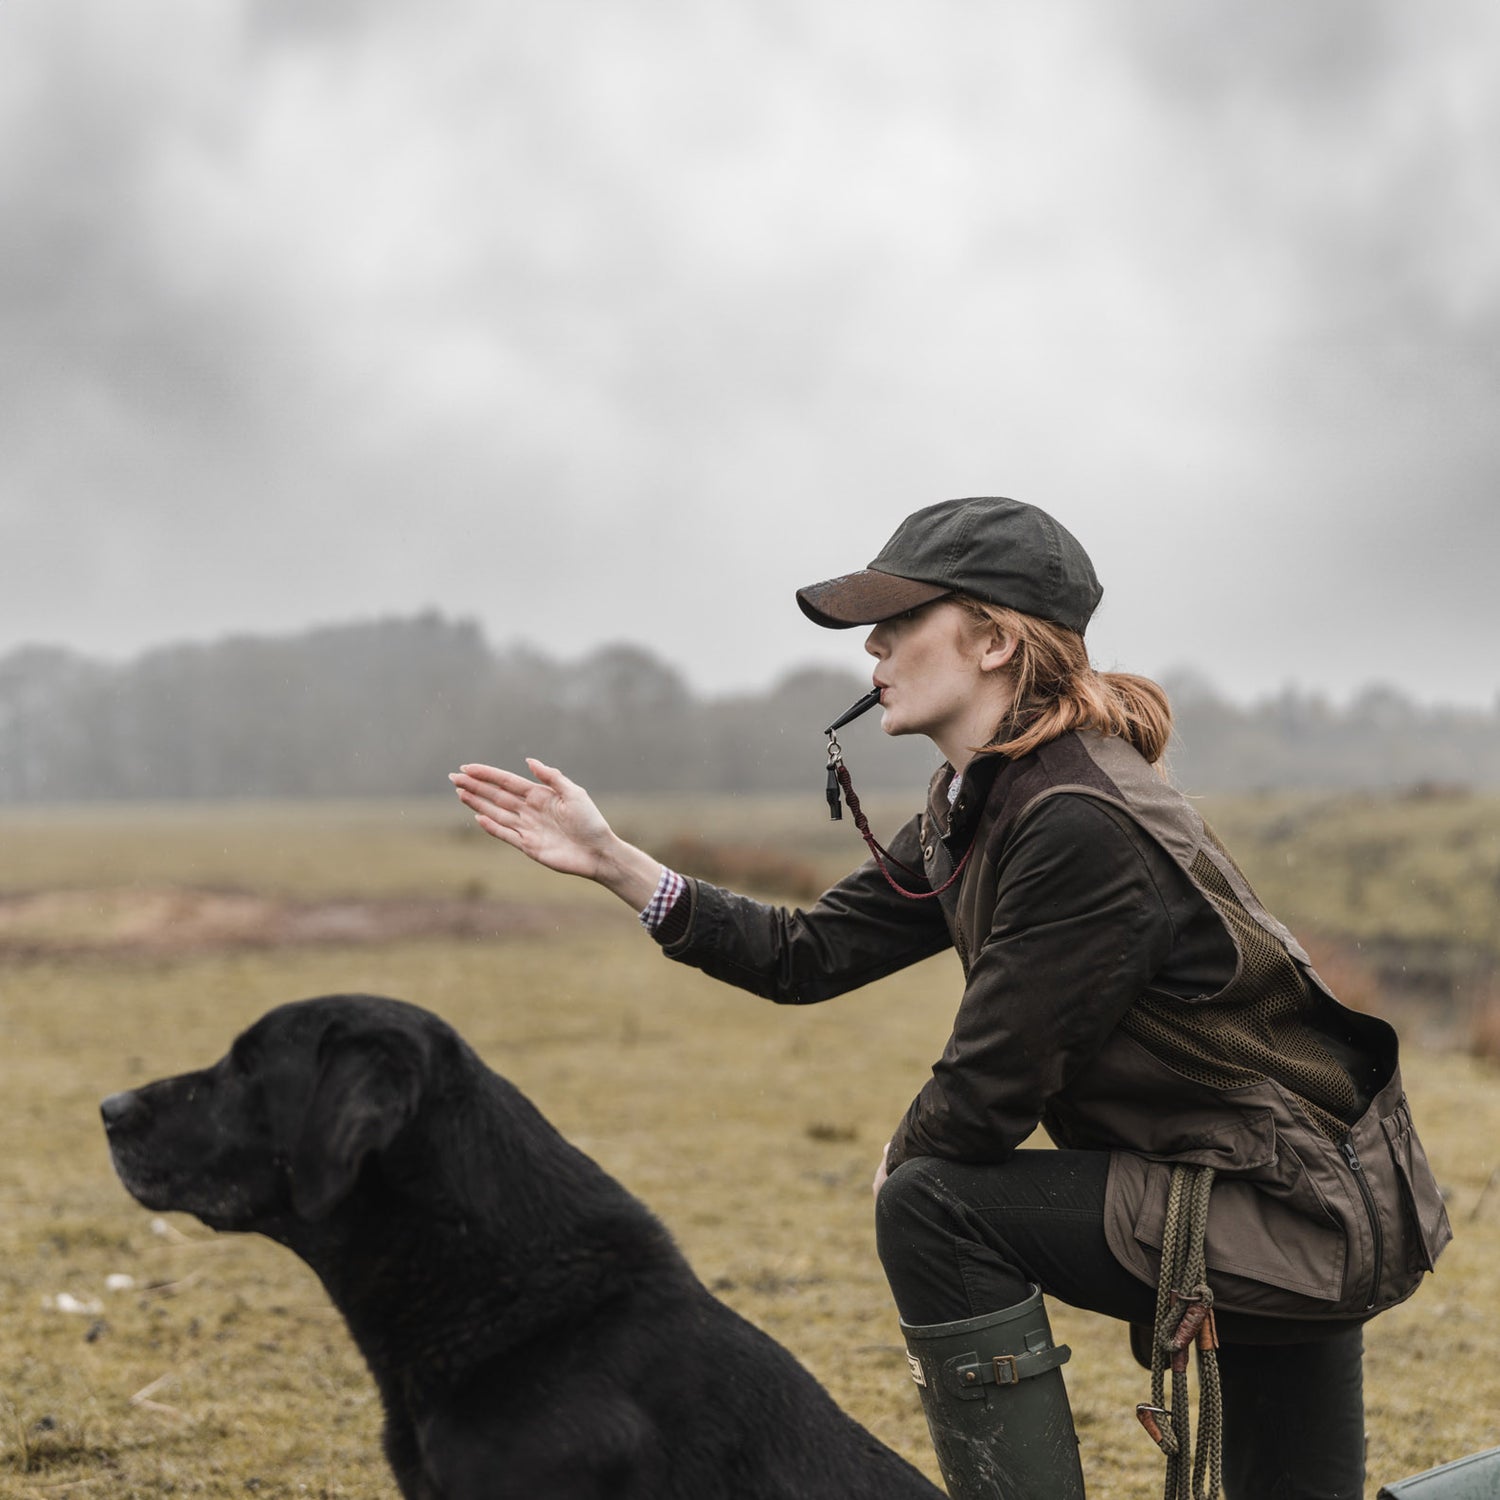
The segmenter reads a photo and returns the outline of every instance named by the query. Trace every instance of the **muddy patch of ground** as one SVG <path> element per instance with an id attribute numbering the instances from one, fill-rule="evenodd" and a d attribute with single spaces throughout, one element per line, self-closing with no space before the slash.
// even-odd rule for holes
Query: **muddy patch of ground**
<path id="1" fill-rule="evenodd" d="M 482 938 L 555 932 L 590 921 L 588 911 L 481 899 L 396 897 L 307 899 L 278 898 L 243 891 L 163 887 L 149 888 L 46 891 L 0 896 L 0 956 L 13 958 L 78 953 L 124 953 L 160 955 L 304 945 L 361 945 L 424 937 Z"/>

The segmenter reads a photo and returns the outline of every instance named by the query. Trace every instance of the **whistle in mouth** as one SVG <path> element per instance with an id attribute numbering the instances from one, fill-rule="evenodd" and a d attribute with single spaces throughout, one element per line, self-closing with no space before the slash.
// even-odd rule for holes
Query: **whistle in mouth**
<path id="1" fill-rule="evenodd" d="M 841 728 L 880 703 L 882 689 L 877 686 L 862 696 L 854 703 L 823 732 L 831 735 Z"/>

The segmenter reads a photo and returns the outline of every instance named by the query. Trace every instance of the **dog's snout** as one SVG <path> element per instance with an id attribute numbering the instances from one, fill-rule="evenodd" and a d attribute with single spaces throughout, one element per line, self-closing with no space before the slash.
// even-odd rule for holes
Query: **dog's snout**
<path id="1" fill-rule="evenodd" d="M 123 1091 L 112 1094 L 102 1101 L 100 1111 L 106 1131 L 113 1133 L 139 1123 L 147 1114 L 147 1106 L 137 1091 Z"/>

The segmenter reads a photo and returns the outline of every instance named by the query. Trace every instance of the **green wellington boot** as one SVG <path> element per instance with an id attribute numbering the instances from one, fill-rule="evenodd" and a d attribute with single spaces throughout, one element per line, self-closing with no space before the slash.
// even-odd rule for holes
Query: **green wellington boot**
<path id="1" fill-rule="evenodd" d="M 1054 1344 L 1039 1287 L 1021 1304 L 976 1318 L 928 1326 L 901 1325 L 913 1378 L 919 1387 L 932 1441 L 949 1494 L 956 1500 L 1082 1500 L 1085 1494 L 1075 1431 L 1060 1366 L 1071 1356 L 1067 1346 Z"/>

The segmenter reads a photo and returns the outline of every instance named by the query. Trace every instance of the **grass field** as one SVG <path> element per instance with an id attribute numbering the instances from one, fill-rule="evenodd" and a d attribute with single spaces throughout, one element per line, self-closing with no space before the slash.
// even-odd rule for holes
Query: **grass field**
<path id="1" fill-rule="evenodd" d="M 610 897 L 542 872 L 465 828 L 456 809 L 440 804 L 10 811 L 0 816 L 0 1065 L 6 1121 L 0 1172 L 0 1496 L 395 1496 L 377 1449 L 378 1408 L 364 1370 L 315 1279 L 288 1253 L 255 1237 L 213 1236 L 188 1218 L 159 1221 L 132 1203 L 114 1178 L 97 1118 L 97 1100 L 117 1088 L 214 1060 L 237 1030 L 275 1002 L 357 988 L 398 995 L 441 1012 L 565 1131 L 658 1210 L 709 1286 L 792 1349 L 850 1412 L 932 1474 L 922 1422 L 873 1246 L 867 1183 L 879 1148 L 944 1039 L 959 981 L 955 961 L 942 957 L 854 996 L 809 1009 L 776 1009 L 665 961 Z M 1410 1049 L 1407 1082 L 1459 1236 L 1428 1287 L 1368 1330 L 1369 1487 L 1500 1441 L 1500 1076 L 1463 1053 Z M 1059 1308 L 1054 1323 L 1075 1351 L 1068 1375 L 1093 1496 L 1145 1500 L 1160 1493 L 1159 1460 L 1132 1415 L 1149 1388 L 1114 1324 Z M 795 865 L 766 879 L 831 875 L 858 852 L 852 827 L 823 822 L 811 808 L 748 801 L 699 806 L 622 803 L 610 808 L 621 828 L 657 845 L 707 826 L 733 846 L 774 846 Z M 1381 930 L 1372 914 L 1390 869 L 1434 858 L 1428 838 L 1481 872 L 1500 847 L 1500 808 L 1484 802 L 1372 860 L 1363 908 L 1371 943 Z M 1236 804 L 1212 812 L 1262 887 L 1321 858 L 1334 817 L 1312 819 L 1316 840 Z"/>

